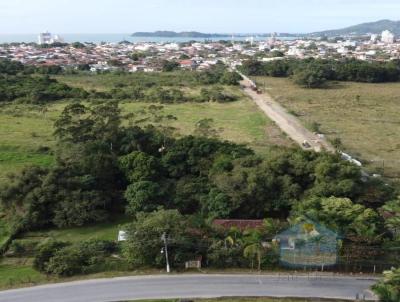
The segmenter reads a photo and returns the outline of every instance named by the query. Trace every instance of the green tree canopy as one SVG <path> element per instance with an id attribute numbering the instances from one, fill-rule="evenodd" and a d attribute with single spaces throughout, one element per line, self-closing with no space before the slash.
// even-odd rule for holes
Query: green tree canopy
<path id="1" fill-rule="evenodd" d="M 292 217 L 310 219 L 326 226 L 344 236 L 353 236 L 353 235 L 370 238 L 376 236 L 381 228 L 381 222 L 377 213 L 373 210 L 365 207 L 359 204 L 354 204 L 349 198 L 325 197 L 312 197 L 295 205 L 292 213 Z"/>
<path id="2" fill-rule="evenodd" d="M 167 239 L 170 243 L 169 253 L 171 265 L 178 261 L 178 246 L 184 241 L 184 237 L 187 227 L 185 218 L 176 210 L 160 210 L 150 213 L 138 213 L 134 222 L 126 227 L 127 235 L 127 242 L 124 248 L 124 254 L 129 262 L 135 266 L 150 265 L 154 265 L 158 266 L 165 265 L 165 255 L 161 252 L 164 247 L 164 243 L 162 239 L 163 234 L 167 235 Z"/>

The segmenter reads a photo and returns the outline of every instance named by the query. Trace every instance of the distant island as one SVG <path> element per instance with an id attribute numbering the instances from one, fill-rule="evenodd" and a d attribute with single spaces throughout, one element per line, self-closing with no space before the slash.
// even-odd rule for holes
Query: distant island
<path id="1" fill-rule="evenodd" d="M 371 34 L 380 34 L 383 30 L 388 30 L 398 36 L 400 35 L 400 21 L 384 20 L 380 20 L 375 22 L 364 23 L 348 27 L 340 29 L 323 31 L 319 32 L 315 32 L 308 35 L 313 36 L 326 36 L 330 37 L 335 36 L 361 36 Z"/>
<path id="2" fill-rule="evenodd" d="M 226 34 L 214 34 L 202 33 L 194 31 L 175 32 L 173 31 L 156 31 L 154 32 L 136 32 L 131 35 L 133 37 L 152 37 L 173 38 L 218 38 L 227 37 L 230 35 Z"/>
<path id="3" fill-rule="evenodd" d="M 206 39 L 217 38 L 225 38 L 234 36 L 235 37 L 269 37 L 274 34 L 278 37 L 297 37 L 302 36 L 305 34 L 291 33 L 235 33 L 231 34 L 203 33 L 195 31 L 185 31 L 181 32 L 167 31 L 157 31 L 153 32 L 136 32 L 131 35 L 133 37 L 140 37 L 173 38 L 202 38 Z"/>

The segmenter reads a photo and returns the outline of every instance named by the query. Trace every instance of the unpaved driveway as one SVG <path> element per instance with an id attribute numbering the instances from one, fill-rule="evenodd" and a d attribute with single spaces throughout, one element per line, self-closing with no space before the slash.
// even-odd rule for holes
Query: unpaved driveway
<path id="1" fill-rule="evenodd" d="M 259 94 L 251 89 L 253 83 L 250 79 L 243 75 L 244 80 L 240 84 L 245 87 L 244 91 L 259 107 L 271 120 L 275 122 L 277 126 L 304 149 L 312 149 L 319 153 L 323 150 L 334 153 L 335 149 L 324 139 L 319 137 L 304 127 L 296 117 L 289 113 L 267 93 Z M 311 146 L 308 148 L 304 146 L 304 142 L 307 142 Z"/>

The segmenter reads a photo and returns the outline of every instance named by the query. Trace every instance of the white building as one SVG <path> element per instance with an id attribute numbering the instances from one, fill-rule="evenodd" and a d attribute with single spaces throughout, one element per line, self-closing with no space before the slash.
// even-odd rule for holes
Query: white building
<path id="1" fill-rule="evenodd" d="M 304 57 L 305 53 L 305 49 L 303 48 L 299 48 L 296 46 L 290 46 L 288 51 L 287 54 L 288 56 L 303 57 Z"/>
<path id="2" fill-rule="evenodd" d="M 44 32 L 46 33 L 40 33 L 38 37 L 38 44 L 42 45 L 43 44 L 51 44 L 59 42 L 59 43 L 63 43 L 64 41 L 64 39 L 58 35 L 54 35 L 54 37 L 51 33 L 47 32 Z"/>
<path id="3" fill-rule="evenodd" d="M 381 40 L 383 43 L 392 44 L 394 43 L 394 34 L 387 30 L 386 30 L 382 32 L 382 35 Z"/>
<path id="4" fill-rule="evenodd" d="M 42 45 L 43 44 L 51 44 L 52 42 L 52 34 L 48 32 L 44 32 L 46 33 L 40 33 L 38 39 L 38 44 Z"/>

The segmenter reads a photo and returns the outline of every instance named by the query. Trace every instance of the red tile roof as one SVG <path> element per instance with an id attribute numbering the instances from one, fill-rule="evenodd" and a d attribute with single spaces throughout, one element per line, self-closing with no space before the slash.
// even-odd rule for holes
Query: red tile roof
<path id="1" fill-rule="evenodd" d="M 224 219 L 215 219 L 212 224 L 215 226 L 218 226 L 227 229 L 231 229 L 229 228 L 235 227 L 242 231 L 246 229 L 255 229 L 259 228 L 263 226 L 263 220 L 244 220 Z"/>
<path id="2" fill-rule="evenodd" d="M 193 63 L 193 61 L 191 60 L 184 60 L 180 61 L 180 64 L 183 65 L 192 65 Z"/>

